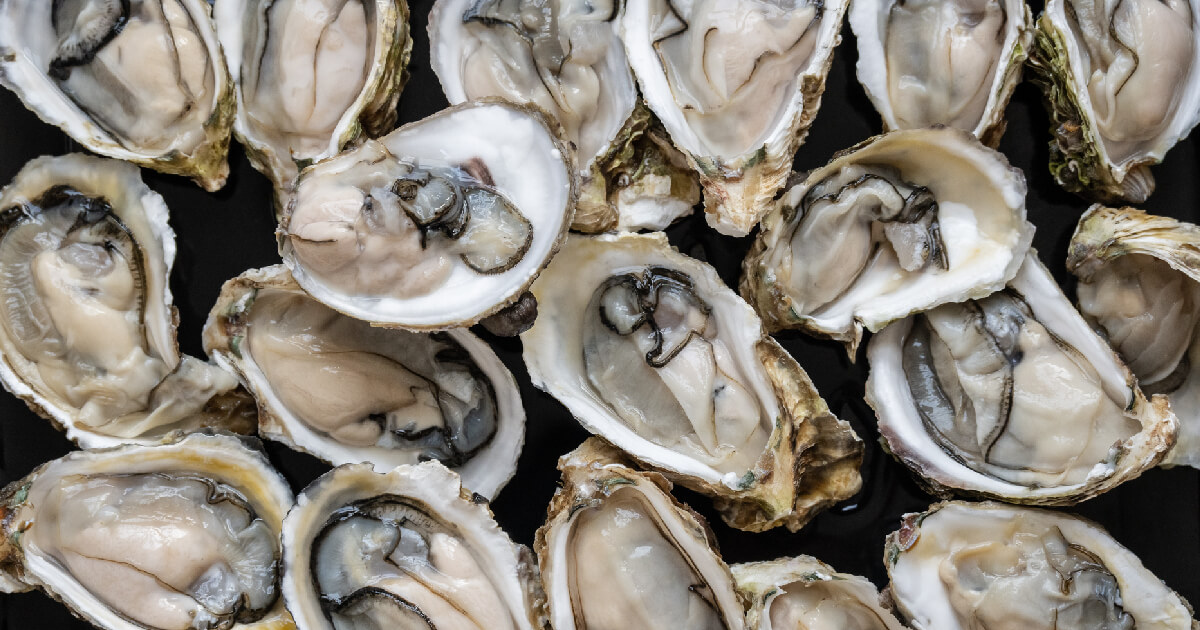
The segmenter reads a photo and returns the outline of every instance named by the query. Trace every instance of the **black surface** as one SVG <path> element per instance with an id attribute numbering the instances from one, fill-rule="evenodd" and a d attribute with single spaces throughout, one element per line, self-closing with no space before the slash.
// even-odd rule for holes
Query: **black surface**
<path id="1" fill-rule="evenodd" d="M 897 527 L 900 514 L 925 508 L 931 500 L 913 482 L 908 471 L 880 451 L 874 416 L 862 399 L 866 360 L 850 365 L 839 346 L 788 333 L 778 338 L 806 369 L 835 413 L 851 422 L 867 444 L 863 491 L 794 534 L 782 529 L 755 535 L 724 527 L 705 498 L 681 489 L 676 495 L 709 518 L 728 563 L 806 553 L 814 555 L 842 571 L 864 575 L 881 586 L 887 581 L 881 560 L 883 537 Z M 181 316 L 179 343 L 185 353 L 201 356 L 201 328 L 223 282 L 249 268 L 277 263 L 269 185 L 236 148 L 231 156 L 232 175 L 226 189 L 210 195 L 185 179 L 143 171 L 146 182 L 168 200 L 179 249 L 171 284 Z M 1141 558 L 1146 566 L 1187 599 L 1200 605 L 1200 470 L 1156 469 L 1102 496 L 1066 511 L 1094 518 Z M 530 546 L 557 482 L 556 460 L 588 435 L 555 400 L 533 388 L 520 358 L 519 340 L 498 339 L 479 329 L 519 380 L 528 414 L 527 437 L 517 474 L 492 505 L 498 520 L 515 540 Z M 1046 171 L 1048 124 L 1037 88 L 1025 82 L 1008 108 L 1009 127 L 1000 148 L 1029 180 L 1028 215 L 1038 228 L 1034 242 L 1043 260 L 1073 297 L 1073 284 L 1063 265 L 1071 230 L 1088 203 L 1059 189 Z M 833 153 L 880 131 L 879 120 L 854 76 L 855 42 L 847 26 L 830 74 L 820 113 L 796 159 L 796 169 L 810 169 L 826 163 Z M 11 395 L 0 393 L 0 482 L 20 478 L 41 463 L 67 453 L 73 445 Z M 9 92 L 0 89 L 0 182 L 8 183 L 26 161 L 41 154 L 57 154 L 80 149 L 57 130 L 42 123 Z M 1155 171 L 1159 189 L 1143 207 L 1149 211 L 1200 223 L 1200 142 L 1194 137 L 1177 145 Z M 400 123 L 418 120 L 447 105 L 429 64 L 426 19 L 431 0 L 414 2 L 412 76 L 399 105 Z M 684 252 L 711 262 L 732 287 L 750 240 L 719 236 L 697 215 L 668 231 L 672 241 Z M 40 593 L 0 596 L 0 628 L 52 630 L 89 627 Z M 268 442 L 270 456 L 297 491 L 329 467 L 314 459 Z"/>

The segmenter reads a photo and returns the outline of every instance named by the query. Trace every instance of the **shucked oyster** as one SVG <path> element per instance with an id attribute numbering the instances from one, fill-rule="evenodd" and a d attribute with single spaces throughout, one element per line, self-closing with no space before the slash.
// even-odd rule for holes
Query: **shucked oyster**
<path id="1" fill-rule="evenodd" d="M 293 502 L 291 490 L 261 452 L 247 447 L 240 438 L 227 435 L 191 434 L 177 441 L 155 446 L 128 445 L 110 449 L 75 452 L 45 465 L 1 491 L 0 591 L 16 592 L 38 587 L 68 606 L 78 616 L 99 627 L 114 630 L 191 630 L 242 629 L 281 630 L 294 627 L 279 595 L 281 552 L 279 538 L 284 514 Z"/>
<path id="2" fill-rule="evenodd" d="M 176 314 L 167 283 L 175 252 L 174 235 L 167 223 L 167 209 L 161 197 L 142 184 L 138 168 L 128 163 L 79 155 L 35 158 L 0 195 L 0 375 L 6 389 L 25 400 L 33 410 L 65 428 L 68 437 L 85 447 L 108 446 L 127 441 L 156 441 L 171 431 L 219 423 L 244 432 L 253 427 L 233 390 L 238 384 L 227 372 L 198 359 L 179 355 L 175 337 Z"/>
<path id="3" fill-rule="evenodd" d="M 669 495 L 670 485 L 660 474 L 632 470 L 618 451 L 594 436 L 558 461 L 564 480 L 551 501 L 546 524 L 537 530 L 536 547 L 553 628 L 560 630 L 635 628 L 646 630 L 742 630 L 745 626 L 742 607 L 735 592 L 730 572 L 715 548 L 715 540 L 704 519 Z"/>
<path id="4" fill-rule="evenodd" d="M 882 118 L 885 130 L 919 128 L 943 124 L 968 131 L 995 148 L 1005 128 L 1004 111 L 1020 77 L 1033 37 L 1033 18 L 1024 0 L 854 0 L 847 16 L 856 36 L 859 55 L 857 66 L 858 78 Z"/>
<path id="5" fill-rule="evenodd" d="M 904 626 L 881 603 L 880 595 L 873 584 L 861 577 L 837 572 L 831 567 L 810 556 L 801 556 L 772 561 L 737 564 L 730 567 L 740 593 L 748 604 L 747 626 L 753 630 L 904 630 Z"/>
<path id="6" fill-rule="evenodd" d="M 400 466 L 385 474 L 374 473 L 368 465 L 343 465 L 325 474 L 306 488 L 285 520 L 282 539 L 286 558 L 282 592 L 299 628 L 306 630 L 412 629 L 463 630 L 539 630 L 544 627 L 541 592 L 532 555 L 526 547 L 514 544 L 493 519 L 487 506 L 460 487 L 458 476 L 436 462 Z"/>
<path id="7" fill-rule="evenodd" d="M 673 0 L 628 0 L 621 27 L 628 57 L 647 104 L 663 122 L 673 141 L 699 173 L 705 190 L 705 206 L 708 223 L 724 234 L 747 235 L 777 192 L 784 187 L 797 149 L 815 117 L 847 3 L 842 0 L 815 1 L 715 0 L 680 2 Z"/>
<path id="8" fill-rule="evenodd" d="M 788 190 L 762 221 L 761 230 L 744 262 L 740 290 L 772 329 L 797 328 L 843 342 L 853 357 L 864 328 L 875 332 L 889 322 L 939 304 L 979 297 L 998 289 L 1015 275 L 1033 236 L 1033 226 L 1025 220 L 1025 181 L 1019 170 L 1010 167 L 1006 159 L 958 129 L 894 131 L 856 145 Z"/>
<path id="9" fill-rule="evenodd" d="M 256 398 L 260 408 L 259 433 L 337 465 L 368 461 L 381 473 L 400 465 L 433 459 L 457 470 L 470 490 L 491 499 L 514 473 L 524 434 L 525 415 L 513 377 L 487 345 L 464 328 L 431 334 L 373 327 L 369 323 L 340 314 L 305 294 L 282 265 L 249 271 L 226 283 L 210 314 L 204 333 L 205 349 L 217 363 L 233 371 Z"/>
<path id="10" fill-rule="evenodd" d="M 1200 121 L 1200 0 L 1049 0 L 1039 22 L 1030 63 L 1042 87 L 1051 117 L 1050 169 L 1056 180 L 1066 189 L 1098 201 L 1143 202 L 1155 189 L 1149 167 L 1161 161 L 1168 150 Z"/>
<path id="11" fill-rule="evenodd" d="M 553 254 L 569 224 L 576 190 L 573 169 L 558 136 L 532 108 L 495 101 L 482 101 L 454 107 L 307 168 L 298 177 L 277 233 L 280 253 L 298 283 L 313 297 L 347 315 L 382 325 L 427 330 L 471 325 L 518 299 Z"/>
<path id="12" fill-rule="evenodd" d="M 363 132 L 373 138 L 391 131 L 396 122 L 396 104 L 407 75 L 406 67 L 411 49 L 406 0 L 220 0 L 214 8 L 218 36 L 226 54 L 236 90 L 238 109 L 234 130 L 255 168 L 267 175 L 279 191 L 286 188 L 302 166 L 334 155 Z"/>
<path id="13" fill-rule="evenodd" d="M 1068 251 L 1067 268 L 1079 277 L 1077 292 L 1081 312 L 1108 340 L 1138 378 L 1144 392 L 1166 395 L 1180 423 L 1178 440 L 1164 462 L 1200 467 L 1200 334 L 1200 254 L 1200 227 L 1165 217 L 1153 216 L 1132 208 L 1113 209 L 1095 205 L 1080 220 Z"/>
<path id="14" fill-rule="evenodd" d="M 886 538 L 884 560 L 890 579 L 890 594 L 900 615 L 916 630 L 1121 630 L 1197 630 L 1188 603 L 1144 567 L 1135 555 L 1115 541 L 1100 526 L 1080 518 L 1056 512 L 991 503 L 946 502 L 934 505 L 925 513 L 905 515 L 899 530 Z"/>
<path id="15" fill-rule="evenodd" d="M 718 509 L 730 526 L 755 531 L 782 525 L 797 530 L 818 511 L 858 491 L 862 445 L 848 424 L 832 415 L 802 368 L 766 334 L 754 312 L 725 285 L 711 267 L 680 254 L 660 234 L 572 237 L 532 287 L 541 311 L 533 327 L 522 335 L 524 359 L 533 383 L 562 401 L 584 427 L 683 485 L 714 497 Z"/>
<path id="16" fill-rule="evenodd" d="M 209 191 L 223 187 L 228 171 L 226 158 L 236 105 L 226 65 L 212 25 L 208 6 L 201 0 L 3 0 L 0 4 L 0 83 L 14 91 L 27 107 L 92 151 L 165 172 L 189 176 Z"/>
<path id="17" fill-rule="evenodd" d="M 943 494 L 956 490 L 1020 503 L 1072 504 L 1103 492 L 1157 464 L 1174 442 L 1178 423 L 1161 395 L 1149 400 L 1136 385 L 1134 377 L 1104 341 L 1083 321 L 1032 252 L 1009 287 L 982 299 L 941 306 L 890 325 L 871 339 L 867 352 L 871 368 L 865 396 L 878 415 L 878 428 L 890 451 L 923 478 L 933 492 Z"/>

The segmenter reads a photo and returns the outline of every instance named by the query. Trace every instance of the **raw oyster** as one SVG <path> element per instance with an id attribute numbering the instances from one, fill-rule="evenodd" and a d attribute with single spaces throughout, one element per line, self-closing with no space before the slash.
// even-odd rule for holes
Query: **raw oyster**
<path id="1" fill-rule="evenodd" d="M 236 105 L 231 83 L 211 19 L 209 7 L 201 0 L 5 0 L 0 3 L 0 83 L 17 93 L 24 104 L 44 121 L 57 126 L 89 150 L 165 172 L 189 176 L 210 192 L 222 187 L 228 174 L 227 153 Z"/>
<path id="2" fill-rule="evenodd" d="M 802 368 L 765 333 L 755 313 L 726 286 L 711 267 L 674 251 L 662 233 L 572 237 L 531 288 L 542 309 L 532 329 L 522 334 L 523 356 L 534 385 L 554 395 L 588 429 L 676 482 L 714 497 L 718 509 L 731 526 L 754 531 L 785 525 L 795 531 L 818 511 L 852 495 L 859 487 L 862 444 L 849 425 L 833 416 Z"/>
<path id="3" fill-rule="evenodd" d="M 881 605 L 881 597 L 874 585 L 862 577 L 837 572 L 831 567 L 810 556 L 800 556 L 772 561 L 738 564 L 730 566 L 739 592 L 748 604 L 747 627 L 756 630 L 905 630 L 890 611 Z"/>
<path id="4" fill-rule="evenodd" d="M 279 595 L 280 533 L 283 519 L 294 498 L 288 485 L 249 438 L 196 433 L 157 446 L 127 445 L 109 449 L 74 452 L 44 465 L 0 492 L 0 591 L 16 592 L 39 587 L 91 624 L 111 630 L 195 630 L 238 629 L 283 630 L 294 627 Z"/>
<path id="5" fill-rule="evenodd" d="M 646 102 L 662 122 L 673 140 L 699 174 L 705 190 L 706 219 L 720 232 L 738 237 L 748 234 L 777 193 L 784 187 L 796 152 L 816 115 L 847 3 L 843 0 L 793 0 L 779 1 L 699 0 L 691 3 L 668 0 L 628 0 L 622 22 L 622 35 L 630 62 Z"/>
<path id="6" fill-rule="evenodd" d="M 1049 0 L 1039 21 L 1030 62 L 1036 82 L 1041 83 L 1051 120 L 1050 171 L 1062 187 L 1096 201 L 1142 202 L 1154 191 L 1154 180 L 1149 167 L 1162 161 L 1167 151 L 1200 121 L 1200 0 Z"/>
<path id="7" fill-rule="evenodd" d="M 278 193 L 285 190 L 302 167 L 334 155 L 361 134 L 376 138 L 395 128 L 396 105 L 407 76 L 406 66 L 412 49 L 406 0 L 219 0 L 214 8 L 218 37 L 226 53 L 239 107 L 233 129 L 255 168 L 270 178 Z"/>
<path id="8" fill-rule="evenodd" d="M 0 378 L 6 389 L 26 401 L 30 408 L 66 430 L 68 437 L 84 447 L 110 446 L 124 442 L 155 442 L 172 431 L 217 424 L 241 431 L 253 430 L 253 414 L 230 374 L 204 361 L 179 354 L 174 333 L 178 316 L 171 302 L 168 279 L 175 253 L 174 234 L 167 223 L 168 211 L 161 197 L 141 182 L 139 169 L 129 163 L 74 154 L 60 157 L 40 157 L 28 163 L 9 186 L 0 191 Z"/>
<path id="9" fill-rule="evenodd" d="M 982 628 L 997 630 L 1197 630 L 1189 604 L 1145 568 L 1137 557 L 1095 523 L 1063 513 L 992 503 L 943 502 L 922 513 L 905 515 L 899 530 L 888 536 L 883 559 L 891 581 L 889 591 L 898 612 L 916 630 L 964 630 Z"/>
<path id="10" fill-rule="evenodd" d="M 1166 395 L 1180 422 L 1178 440 L 1163 462 L 1200 467 L 1200 336 L 1196 335 L 1200 318 L 1200 227 L 1130 208 L 1113 209 L 1095 205 L 1081 218 L 1071 242 L 1066 267 L 1080 278 L 1077 290 L 1080 312 L 1105 336 L 1139 380 L 1144 392 Z"/>
<path id="11" fill-rule="evenodd" d="M 631 229 L 663 229 L 677 218 L 688 213 L 699 200 L 699 188 L 689 167 L 639 100 L 618 33 L 620 2 L 616 0 L 437 0 L 430 14 L 429 32 L 433 67 L 451 105 L 490 96 L 539 106 L 559 121 L 573 149 L 582 184 L 572 229 L 599 233 L 616 227 Z"/>
<path id="12" fill-rule="evenodd" d="M 885 131 L 944 125 L 970 131 L 988 145 L 996 148 L 1005 127 L 1005 109 L 1020 78 L 1033 38 L 1033 17 L 1024 0 L 922 0 L 918 1 L 876 0 L 855 0 L 850 6 L 848 18 L 856 38 L 859 55 L 857 67 L 858 78 L 882 118 Z"/>
<path id="13" fill-rule="evenodd" d="M 298 177 L 277 233 L 280 254 L 299 285 L 314 298 L 347 315 L 381 325 L 420 330 L 437 330 L 474 324 L 518 299 L 554 253 L 568 227 L 576 193 L 574 170 L 559 138 L 543 116 L 530 107 L 489 100 L 456 106 L 305 169 Z"/>
<path id="14" fill-rule="evenodd" d="M 957 491 L 1022 503 L 1067 505 L 1098 495 L 1156 465 L 1175 441 L 1178 423 L 1162 395 L 1147 400 L 1130 372 L 1103 340 L 1088 327 L 1032 251 L 1016 277 L 1003 291 L 967 303 L 945 305 L 892 324 L 872 338 L 866 351 L 871 368 L 865 395 L 878 416 L 878 427 L 887 448 L 918 475 L 936 495 Z"/>
<path id="15" fill-rule="evenodd" d="M 209 316 L 204 335 L 205 348 L 215 362 L 236 374 L 259 402 L 259 434 L 337 465 L 367 461 L 379 472 L 433 458 L 457 470 L 470 490 L 491 499 L 514 473 L 524 436 L 525 414 L 513 376 L 484 342 L 464 328 L 435 333 L 420 333 L 374 327 L 330 309 L 304 293 L 281 264 L 247 272 L 225 284 Z"/>
<path id="16" fill-rule="evenodd" d="M 742 610 L 729 570 L 717 551 L 714 536 L 703 518 L 669 495 L 670 483 L 658 473 L 635 471 L 616 449 L 595 436 L 558 461 L 564 479 L 549 505 L 547 522 L 537 531 L 535 544 L 549 606 L 552 627 L 558 630 L 580 630 L 603 628 L 741 630 L 745 627 Z"/>
<path id="17" fill-rule="evenodd" d="M 543 628 L 542 597 L 533 558 L 527 547 L 514 544 L 495 522 L 485 502 L 461 488 L 458 476 L 435 461 L 403 466 L 381 475 L 365 464 L 339 466 L 316 480 L 300 496 L 284 522 L 283 543 L 286 558 L 282 591 L 298 626 L 303 629 L 416 628 L 496 630 L 534 630 Z"/>
<path id="18" fill-rule="evenodd" d="M 1025 177 L 1000 154 L 981 145 L 973 136 L 954 128 L 894 131 L 856 145 L 788 190 L 761 222 L 761 229 L 744 262 L 740 290 L 772 330 L 795 328 L 843 342 L 853 358 L 864 328 L 875 332 L 893 320 L 945 303 L 981 297 L 1000 288 L 1015 275 L 1032 239 L 1034 227 L 1025 220 Z"/>

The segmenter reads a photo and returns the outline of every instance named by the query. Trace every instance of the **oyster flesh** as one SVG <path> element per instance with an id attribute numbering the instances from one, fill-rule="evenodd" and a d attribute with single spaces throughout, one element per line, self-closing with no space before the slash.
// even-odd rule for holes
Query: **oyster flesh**
<path id="1" fill-rule="evenodd" d="M 209 630 L 242 629 L 281 630 L 294 627 L 279 595 L 281 552 L 279 538 L 283 519 L 294 498 L 288 484 L 253 445 L 258 441 L 229 435 L 195 433 L 156 446 L 126 445 L 109 449 L 74 452 L 44 465 L 0 492 L 0 590 L 13 593 L 38 586 L 91 624 L 111 630 Z"/>
<path id="2" fill-rule="evenodd" d="M 935 495 L 958 491 L 1021 503 L 1067 505 L 1098 495 L 1156 465 L 1175 441 L 1178 423 L 1162 395 L 1147 399 L 1124 364 L 1071 305 L 1032 251 L 1016 278 L 1004 290 L 971 302 L 948 304 L 892 324 L 871 339 L 867 353 L 871 369 L 866 388 L 867 400 L 877 413 L 879 430 L 889 450 L 921 477 Z"/>
<path id="3" fill-rule="evenodd" d="M 884 560 L 890 579 L 890 595 L 899 614 L 916 630 L 1121 630 L 1196 630 L 1200 625 L 1192 619 L 1190 605 L 1143 566 L 1139 559 L 1095 523 L 1073 516 L 1052 511 L 991 503 L 946 502 L 933 505 L 924 513 L 905 515 L 899 530 L 886 537 Z"/>
<path id="4" fill-rule="evenodd" d="M 553 629 L 560 630 L 635 628 L 647 630 L 744 630 L 743 610 L 728 569 L 715 548 L 715 540 L 704 519 L 669 495 L 670 484 L 658 473 L 634 471 L 617 450 L 595 436 L 558 461 L 564 481 L 552 498 L 546 523 L 536 532 L 536 547 Z"/>
<path id="5" fill-rule="evenodd" d="M 740 290 L 772 330 L 796 328 L 842 342 L 853 358 L 864 328 L 875 332 L 890 322 L 940 304 L 981 297 L 1001 287 L 1015 275 L 1032 239 L 1034 228 L 1026 219 L 1024 176 L 999 153 L 985 147 L 967 133 L 952 128 L 892 131 L 854 146 L 785 192 L 762 221 L 761 229 L 744 262 Z"/>
<path id="6" fill-rule="evenodd" d="M 129 163 L 74 154 L 33 159 L 0 194 L 0 376 L 6 389 L 26 401 L 30 408 L 64 428 L 68 437 L 84 447 L 110 446 L 129 441 L 156 442 L 171 431 L 218 425 L 245 432 L 253 429 L 253 417 L 235 390 L 237 382 L 230 374 L 202 360 L 180 355 L 175 336 L 177 317 L 167 282 L 175 253 L 174 234 L 167 223 L 168 211 L 161 197 L 141 182 L 139 169 Z"/>
<path id="7" fill-rule="evenodd" d="M 730 566 L 739 592 L 748 604 L 747 626 L 754 630 L 904 630 L 904 626 L 881 603 L 881 597 L 875 586 L 863 577 L 836 572 L 833 568 L 809 555 L 770 561 L 739 564 Z"/>
<path id="8" fill-rule="evenodd" d="M 662 233 L 640 235 L 573 236 L 531 288 L 542 309 L 533 327 L 522 335 L 523 356 L 533 383 L 562 402 L 585 428 L 684 486 L 713 496 L 725 520 L 734 527 L 756 531 L 782 525 L 797 530 L 820 510 L 857 492 L 861 482 L 858 472 L 863 446 L 848 424 L 832 415 L 800 365 L 766 334 L 754 312 L 723 283 L 713 268 L 673 250 Z"/>
<path id="9" fill-rule="evenodd" d="M 404 629 L 475 630 L 539 630 L 543 628 L 542 597 L 533 558 L 528 548 L 513 543 L 495 522 L 485 502 L 461 489 L 458 476 L 437 462 L 400 466 L 382 475 L 363 464 L 342 465 L 321 476 L 304 490 L 285 519 L 282 539 L 286 557 L 282 591 L 299 628 L 310 630 Z"/>
<path id="10" fill-rule="evenodd" d="M 223 187 L 228 173 L 227 154 L 236 105 L 231 83 L 206 2 L 202 0 L 4 0 L 0 2 L 0 83 L 14 91 L 27 107 L 48 123 L 57 126 L 89 150 L 167 173 L 189 176 L 210 192 Z"/>
<path id="11" fill-rule="evenodd" d="M 299 175 L 277 232 L 279 251 L 296 281 L 314 298 L 349 316 L 385 326 L 432 331 L 471 325 L 516 301 L 552 256 L 569 225 L 576 191 L 573 167 L 557 134 L 535 109 L 498 101 L 482 101 L 456 106 L 305 169 Z"/>

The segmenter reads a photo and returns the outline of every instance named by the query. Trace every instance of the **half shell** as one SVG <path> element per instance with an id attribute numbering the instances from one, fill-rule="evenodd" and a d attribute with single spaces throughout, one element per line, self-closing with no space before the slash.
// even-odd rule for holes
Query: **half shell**
<path id="1" fill-rule="evenodd" d="M 904 630 L 904 626 L 881 604 L 882 598 L 874 585 L 863 577 L 838 572 L 828 565 L 808 555 L 769 561 L 731 565 L 739 592 L 748 604 L 747 627 L 757 630 Z"/>

